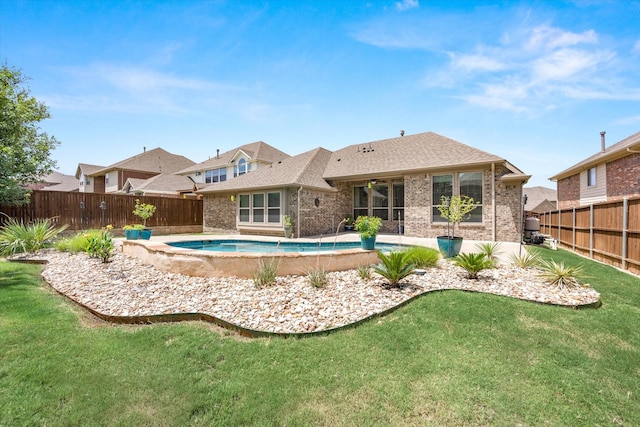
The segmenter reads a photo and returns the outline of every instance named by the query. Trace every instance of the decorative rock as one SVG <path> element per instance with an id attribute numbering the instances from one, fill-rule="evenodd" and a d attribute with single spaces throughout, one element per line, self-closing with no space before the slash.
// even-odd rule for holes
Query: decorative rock
<path id="1" fill-rule="evenodd" d="M 137 259 L 125 256 L 117 251 L 110 263 L 104 264 L 83 254 L 75 254 L 47 251 L 38 255 L 48 261 L 43 270 L 43 278 L 53 287 L 70 298 L 100 313 L 110 316 L 143 316 L 180 313 L 199 313 L 208 314 L 245 328 L 262 331 L 292 333 L 319 331 L 346 325 L 392 308 L 417 295 L 434 290 L 454 289 L 489 293 L 538 302 L 570 306 L 588 305 L 599 302 L 600 294 L 590 287 L 557 288 L 547 284 L 537 277 L 537 271 L 502 265 L 498 269 L 482 271 L 478 280 L 467 279 L 462 269 L 445 260 L 440 261 L 438 268 L 428 269 L 424 275 L 411 275 L 404 279 L 398 288 L 390 288 L 382 277 L 375 275 L 368 282 L 361 279 L 355 270 L 328 273 L 329 284 L 322 288 L 313 288 L 304 276 L 278 277 L 275 285 L 260 289 L 256 288 L 252 280 L 239 278 L 193 277 L 159 271 Z"/>

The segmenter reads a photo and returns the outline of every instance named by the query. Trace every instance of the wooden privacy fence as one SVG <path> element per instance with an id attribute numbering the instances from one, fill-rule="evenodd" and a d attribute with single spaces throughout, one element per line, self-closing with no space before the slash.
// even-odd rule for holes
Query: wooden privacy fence
<path id="1" fill-rule="evenodd" d="M 541 232 L 557 239 L 560 244 L 578 253 L 640 275 L 640 198 L 635 198 L 580 207 L 547 212 L 540 216 Z"/>
<path id="2" fill-rule="evenodd" d="M 129 224 L 142 223 L 140 219 L 133 214 L 136 198 L 142 203 L 148 203 L 156 206 L 156 212 L 147 222 L 147 227 L 168 227 L 203 226 L 203 200 L 159 197 L 155 196 L 141 196 L 68 192 L 57 192 L 36 190 L 31 193 L 30 203 L 22 206 L 0 206 L 0 212 L 27 223 L 40 218 L 54 218 L 54 222 L 60 225 L 67 224 L 71 230 L 78 230 L 101 227 L 110 224 L 115 228 L 121 228 L 125 225 Z M 7 220 L 5 215 L 0 215 L 0 224 Z"/>

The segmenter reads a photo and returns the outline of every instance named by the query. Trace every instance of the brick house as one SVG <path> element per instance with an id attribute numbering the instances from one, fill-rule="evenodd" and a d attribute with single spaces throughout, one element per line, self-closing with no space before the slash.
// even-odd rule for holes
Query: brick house
<path id="1" fill-rule="evenodd" d="M 601 151 L 553 176 L 549 179 L 557 182 L 558 209 L 563 209 L 582 206 L 600 202 L 614 201 L 626 198 L 640 196 L 640 132 L 634 134 L 609 147 L 605 147 L 605 133 L 601 131 Z"/>
<path id="2" fill-rule="evenodd" d="M 225 182 L 211 184 L 198 191 L 204 202 L 204 229 L 238 229 L 241 233 L 283 235 L 283 215 L 291 215 L 295 235 L 299 237 L 335 233 L 341 222 L 346 216 L 373 215 L 383 219 L 383 232 L 397 233 L 402 225 L 407 236 L 431 237 L 446 234 L 447 224 L 436 208 L 441 196 L 470 195 L 478 204 L 470 219 L 462 223 L 457 234 L 470 239 L 497 241 L 520 241 L 522 206 L 522 186 L 530 177 L 504 159 L 434 133 L 428 132 L 383 140 L 351 145 L 334 152 L 319 148 L 280 161 Z"/>

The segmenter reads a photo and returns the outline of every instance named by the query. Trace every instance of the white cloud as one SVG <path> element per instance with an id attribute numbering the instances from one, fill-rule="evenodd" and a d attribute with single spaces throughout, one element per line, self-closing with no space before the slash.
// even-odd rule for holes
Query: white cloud
<path id="1" fill-rule="evenodd" d="M 579 44 L 598 44 L 598 39 L 597 33 L 593 30 L 588 30 L 581 33 L 575 33 L 544 25 L 532 29 L 530 36 L 524 47 L 529 50 L 552 49 L 578 45 Z"/>
<path id="2" fill-rule="evenodd" d="M 640 40 L 638 40 L 635 44 L 633 48 L 633 52 L 638 53 L 640 53 Z"/>
<path id="3" fill-rule="evenodd" d="M 419 6 L 419 1 L 417 0 L 403 0 L 399 2 L 394 3 L 397 10 L 401 11 L 405 11 L 411 9 L 420 7 Z"/>
<path id="4" fill-rule="evenodd" d="M 612 60 L 615 55 L 610 52 L 581 50 L 575 49 L 559 49 L 537 58 L 532 61 L 532 78 L 542 82 L 550 80 L 559 80 L 566 79 L 584 73 L 588 73 L 594 70 L 599 66 L 606 66 L 606 63 Z"/>
<path id="5" fill-rule="evenodd" d="M 496 71 L 505 69 L 507 65 L 496 59 L 486 56 L 487 55 L 475 54 L 465 55 L 451 54 L 451 66 L 454 68 L 458 68 L 473 71 Z"/>

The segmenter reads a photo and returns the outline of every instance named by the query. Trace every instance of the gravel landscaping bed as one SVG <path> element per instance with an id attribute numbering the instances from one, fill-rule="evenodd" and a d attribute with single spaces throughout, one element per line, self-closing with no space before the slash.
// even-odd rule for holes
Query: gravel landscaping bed
<path id="1" fill-rule="evenodd" d="M 560 288 L 548 285 L 537 277 L 537 272 L 506 265 L 481 272 L 478 280 L 467 279 L 465 271 L 446 260 L 440 260 L 438 268 L 428 269 L 425 275 L 412 275 L 403 280 L 398 288 L 387 287 L 384 279 L 376 275 L 369 281 L 362 280 L 355 270 L 329 273 L 329 284 L 323 288 L 314 288 L 306 276 L 292 276 L 278 277 L 275 285 L 258 290 L 251 279 L 194 277 L 163 272 L 117 251 L 111 262 L 104 264 L 83 254 L 72 254 L 55 251 L 43 251 L 36 256 L 48 260 L 43 270 L 43 278 L 57 291 L 99 313 L 109 316 L 150 316 L 163 314 L 194 313 L 207 314 L 247 329 L 278 333 L 296 333 L 317 332 L 350 324 L 372 315 L 391 309 L 417 295 L 436 290 L 454 289 L 490 293 L 537 302 L 577 307 L 598 303 L 601 295 L 590 287 Z"/>

